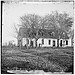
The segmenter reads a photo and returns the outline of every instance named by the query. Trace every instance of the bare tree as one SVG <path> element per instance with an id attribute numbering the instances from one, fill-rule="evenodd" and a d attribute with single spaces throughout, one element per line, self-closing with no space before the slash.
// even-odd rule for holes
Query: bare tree
<path id="1" fill-rule="evenodd" d="M 13 24 L 12 28 L 13 32 L 14 33 L 10 33 L 11 36 L 17 39 L 17 43 L 20 48 L 21 46 L 21 42 L 22 38 L 23 37 L 19 36 L 19 28 L 20 28 L 18 24 Z M 19 41 L 20 41 L 20 42 L 19 43 Z"/>
<path id="2" fill-rule="evenodd" d="M 33 37 L 34 38 L 36 39 L 36 47 L 37 45 L 37 41 L 39 37 L 38 33 L 40 26 L 41 17 L 37 15 L 33 14 L 27 14 L 29 15 L 25 15 L 21 17 L 20 16 L 21 21 L 21 25 L 25 30 L 26 33 L 25 33 L 27 37 L 31 38 L 31 41 Z"/>
<path id="3" fill-rule="evenodd" d="M 45 30 L 45 28 L 50 30 L 51 28 L 55 29 L 58 33 L 59 35 L 63 33 L 61 32 L 69 33 L 70 30 L 73 24 L 73 18 L 71 17 L 66 13 L 62 13 L 62 14 L 57 12 L 57 11 L 53 12 L 51 13 L 53 14 L 49 14 L 45 16 L 42 20 L 41 24 L 42 28 L 44 28 Z M 59 42 L 60 37 L 60 35 L 58 40 Z M 59 46 L 59 45 L 58 44 L 58 46 Z"/>
<path id="4" fill-rule="evenodd" d="M 73 24 L 73 18 L 72 18 L 66 13 L 62 13 L 62 14 L 57 12 L 57 11 L 53 12 L 51 13 L 53 14 L 49 14 L 44 17 L 42 25 L 45 25 L 43 26 L 48 28 L 48 29 L 52 27 L 57 30 L 59 30 L 67 32 L 69 31 Z"/>
<path id="5" fill-rule="evenodd" d="M 40 37 L 38 33 L 39 33 L 39 29 L 46 29 L 50 30 L 51 28 L 55 29 L 58 33 L 59 35 L 62 34 L 63 30 L 65 33 L 68 33 L 73 24 L 73 18 L 72 18 L 66 13 L 62 13 L 62 14 L 57 12 L 56 10 L 56 12 L 52 12 L 52 14 L 49 14 L 44 17 L 41 17 L 37 15 L 33 14 L 28 14 L 21 17 L 20 16 L 20 20 L 21 24 L 20 25 L 21 27 L 18 34 L 19 34 L 18 37 L 21 36 L 21 37 L 25 36 L 27 38 L 31 38 L 31 41 L 33 37 L 34 38 L 36 39 L 36 47 L 37 45 L 37 41 L 39 38 Z M 59 38 L 60 40 L 60 37 Z"/>

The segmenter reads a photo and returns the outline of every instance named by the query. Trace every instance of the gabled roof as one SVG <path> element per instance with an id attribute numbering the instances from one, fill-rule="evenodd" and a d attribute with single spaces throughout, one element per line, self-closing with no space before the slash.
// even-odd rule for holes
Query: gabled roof
<path id="1" fill-rule="evenodd" d="M 51 30 L 45 29 L 39 29 L 38 34 L 39 38 L 49 38 L 58 39 L 60 36 L 60 39 L 69 39 L 69 36 L 68 38 L 67 33 L 63 32 L 61 34 L 57 34 L 59 33 L 54 29 L 49 29 Z M 25 38 L 30 37 L 34 38 L 36 35 L 36 33 L 37 29 L 34 29 L 34 36 L 32 33 L 28 33 L 31 29 L 30 28 L 26 29 L 24 28 L 20 28 L 19 31 L 19 35 L 23 37 L 27 37 Z M 31 35 L 29 35 L 25 34 L 27 33 Z"/>
<path id="2" fill-rule="evenodd" d="M 60 35 L 60 39 L 69 39 L 68 35 L 66 34 L 68 33 L 62 32 Z"/>

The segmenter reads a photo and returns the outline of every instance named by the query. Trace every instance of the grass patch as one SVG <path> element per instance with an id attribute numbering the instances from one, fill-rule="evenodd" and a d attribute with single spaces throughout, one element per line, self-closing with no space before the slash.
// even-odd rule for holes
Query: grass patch
<path id="1" fill-rule="evenodd" d="M 19 68 L 23 69 L 32 70 L 32 69 L 35 70 L 44 70 L 46 72 L 61 72 L 62 70 L 67 72 L 69 68 L 73 65 L 73 48 L 68 49 L 70 48 L 53 48 L 55 49 L 51 48 L 44 48 L 40 49 L 42 48 L 32 49 L 26 49 L 12 48 L 2 48 L 2 59 L 1 68 L 5 70 L 5 69 L 7 70 L 9 66 L 9 69 L 12 69 L 16 67 Z"/>

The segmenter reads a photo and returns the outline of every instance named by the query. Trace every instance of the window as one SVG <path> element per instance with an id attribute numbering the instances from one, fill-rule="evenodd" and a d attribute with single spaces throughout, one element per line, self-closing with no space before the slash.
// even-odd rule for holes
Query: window
<path id="1" fill-rule="evenodd" d="M 54 32 L 50 33 L 53 35 L 51 36 L 55 36 L 55 33 Z"/>
<path id="2" fill-rule="evenodd" d="M 68 45 L 68 40 L 66 40 L 66 45 Z"/>
<path id="3" fill-rule="evenodd" d="M 55 41 L 53 39 L 53 46 L 55 46 Z"/>
<path id="4" fill-rule="evenodd" d="M 62 46 L 62 40 L 60 40 L 60 46 Z"/>
<path id="5" fill-rule="evenodd" d="M 49 40 L 49 46 L 51 44 L 51 40 Z"/>
<path id="6" fill-rule="evenodd" d="M 49 32 L 50 37 L 51 36 L 55 36 L 55 33 L 53 32 Z"/>
<path id="7" fill-rule="evenodd" d="M 42 39 L 42 44 L 44 44 L 44 39 Z"/>
<path id="8" fill-rule="evenodd" d="M 63 37 L 65 37 L 65 33 L 63 31 Z"/>

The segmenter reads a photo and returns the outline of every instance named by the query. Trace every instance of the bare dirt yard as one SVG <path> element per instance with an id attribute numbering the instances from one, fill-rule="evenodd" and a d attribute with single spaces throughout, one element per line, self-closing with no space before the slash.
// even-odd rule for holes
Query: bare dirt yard
<path id="1" fill-rule="evenodd" d="M 5 71 L 9 69 L 9 70 L 16 69 L 17 66 L 17 69 L 26 70 L 30 71 L 31 70 L 43 70 L 45 72 L 53 72 L 51 73 L 56 72 L 62 72 L 60 71 L 68 72 L 72 72 L 73 74 L 73 60 L 74 52 L 74 48 L 69 47 L 67 48 L 29 48 L 31 49 L 21 48 L 21 49 L 16 47 L 14 48 L 4 47 L 2 48 L 1 61 L 1 69 L 3 74 L 4 72 L 2 71 Z"/>

